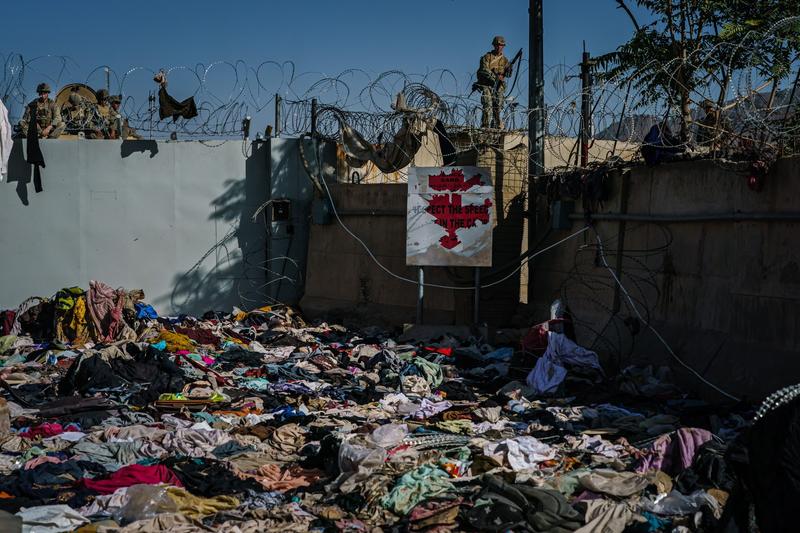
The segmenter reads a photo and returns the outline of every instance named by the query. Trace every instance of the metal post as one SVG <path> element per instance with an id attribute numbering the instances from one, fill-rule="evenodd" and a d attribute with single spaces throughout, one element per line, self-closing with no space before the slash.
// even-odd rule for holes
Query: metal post
<path id="1" fill-rule="evenodd" d="M 149 116 L 149 138 L 152 139 L 153 137 L 153 116 L 155 112 L 155 97 L 154 92 L 150 91 L 148 96 Z"/>
<path id="2" fill-rule="evenodd" d="M 581 105 L 581 126 L 580 135 L 581 157 L 581 167 L 587 168 L 589 160 L 589 144 L 592 131 L 591 111 L 592 101 L 592 84 L 590 55 L 585 49 L 585 42 L 582 56 L 581 69 L 581 82 L 582 86 Z"/>
<path id="3" fill-rule="evenodd" d="M 527 199 L 528 205 L 527 214 L 528 232 L 527 247 L 530 252 L 535 246 L 537 241 L 536 206 L 536 190 L 534 177 L 544 172 L 544 146 L 545 122 L 543 64 L 543 17 L 542 0 L 529 0 L 529 51 L 530 63 L 529 67 L 528 124 L 529 157 L 528 174 Z M 534 290 L 533 279 L 528 268 L 528 302 L 533 302 Z"/>
<path id="4" fill-rule="evenodd" d="M 110 95 L 110 69 L 109 67 L 105 67 L 106 79 L 106 89 Z"/>
<path id="5" fill-rule="evenodd" d="M 474 273 L 474 294 L 473 317 L 473 324 L 478 325 L 480 321 L 480 268 L 475 266 Z"/>
<path id="6" fill-rule="evenodd" d="M 317 130 L 317 113 L 318 103 L 316 98 L 313 98 L 311 105 L 311 132 L 312 136 L 316 136 Z"/>
<path id="7" fill-rule="evenodd" d="M 281 129 L 281 114 L 282 100 L 280 95 L 276 93 L 275 98 L 275 137 L 280 137 Z"/>
<path id="8" fill-rule="evenodd" d="M 417 312 L 417 324 L 423 324 L 424 298 L 424 267 L 419 267 L 418 272 L 418 278 L 419 282 L 418 289 Z"/>

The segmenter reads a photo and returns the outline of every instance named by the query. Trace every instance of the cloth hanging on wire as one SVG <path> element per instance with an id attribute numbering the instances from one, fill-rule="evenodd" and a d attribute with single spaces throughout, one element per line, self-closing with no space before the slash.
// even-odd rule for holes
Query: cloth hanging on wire
<path id="1" fill-rule="evenodd" d="M 30 164 L 34 165 L 33 173 L 33 177 L 35 192 L 42 192 L 43 190 L 41 179 L 41 174 L 40 167 L 43 168 L 46 166 L 39 142 L 38 122 L 35 119 L 30 121 L 27 133 L 27 154 L 26 161 Z M 36 103 L 35 101 L 30 104 L 30 117 L 36 117 Z"/>
<path id="2" fill-rule="evenodd" d="M 0 99 L 0 183 L 4 179 L 8 172 L 8 163 L 13 143 L 11 132 L 11 125 L 9 121 L 8 111 L 3 102 Z"/>
<path id="3" fill-rule="evenodd" d="M 436 120 L 434 130 L 438 138 L 443 159 L 443 166 L 450 166 L 456 163 L 457 150 L 450 140 L 450 137 L 444 124 L 441 120 Z"/>
<path id="4" fill-rule="evenodd" d="M 391 141 L 377 147 L 369 142 L 349 125 L 341 113 L 333 113 L 339 123 L 343 148 L 348 158 L 348 164 L 354 167 L 361 167 L 368 161 L 372 162 L 384 173 L 396 172 L 412 163 L 414 157 L 421 146 L 423 137 L 431 127 L 428 120 L 412 113 L 404 113 L 402 126 Z"/>
<path id="5" fill-rule="evenodd" d="M 190 119 L 197 116 L 198 112 L 193 97 L 190 97 L 182 101 L 178 101 L 167 93 L 165 86 L 162 85 L 159 90 L 159 115 L 162 120 L 171 116 L 174 122 L 178 117 L 182 117 L 186 119 Z"/>

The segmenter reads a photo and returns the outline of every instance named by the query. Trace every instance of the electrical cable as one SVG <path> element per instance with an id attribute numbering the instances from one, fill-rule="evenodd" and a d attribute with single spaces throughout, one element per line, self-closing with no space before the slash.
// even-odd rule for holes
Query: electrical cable
<path id="1" fill-rule="evenodd" d="M 616 354 L 619 365 L 633 353 L 640 326 L 632 310 L 632 318 L 622 319 L 619 309 L 599 296 L 618 288 L 612 279 L 595 275 L 595 268 L 601 263 L 594 244 L 577 248 L 574 253 L 573 266 L 569 268 L 559 287 L 559 298 L 573 311 L 573 320 L 577 328 L 586 330 L 592 340 L 585 343 L 593 349 L 600 347 L 610 354 Z M 613 264 L 612 256 L 618 259 L 617 268 L 623 269 L 622 260 L 634 263 L 620 271 L 620 280 L 623 273 L 633 284 L 629 291 L 647 320 L 653 311 L 649 302 L 659 302 L 662 290 L 658 280 L 659 273 L 664 273 L 663 282 L 666 288 L 670 282 L 671 265 L 670 246 L 674 239 L 668 226 L 649 223 L 630 223 L 625 234 L 641 231 L 649 233 L 648 241 L 660 234 L 664 241 L 644 248 L 630 248 L 626 246 L 624 252 L 620 250 L 611 251 L 609 247 L 613 245 L 619 246 L 620 233 L 604 239 L 604 250 L 607 260 Z M 629 306 L 621 293 L 619 304 Z M 636 296 L 630 291 L 634 288 L 638 291 Z M 651 269 L 650 264 L 659 266 Z M 601 320 L 598 314 L 606 318 Z M 601 328 L 597 324 L 605 324 Z"/>
<path id="2" fill-rule="evenodd" d="M 396 274 L 378 260 L 365 242 L 349 229 L 349 228 L 341 219 L 335 206 L 335 202 L 325 179 L 320 179 L 321 182 L 328 196 L 334 216 L 344 231 L 357 241 L 367 253 L 372 260 L 379 268 L 394 278 L 419 286 L 419 281 Z M 589 225 L 566 237 L 532 254 L 523 261 L 509 274 L 499 280 L 483 285 L 479 286 L 480 289 L 488 288 L 504 282 L 518 272 L 524 265 L 537 256 L 558 246 L 580 235 L 589 229 Z M 438 288 L 452 290 L 475 290 L 475 286 L 452 286 L 429 283 L 422 283 L 423 287 Z"/>
<path id="3" fill-rule="evenodd" d="M 652 325 L 649 321 L 645 320 L 639 311 L 638 307 L 634 302 L 624 285 L 623 285 L 614 271 L 607 262 L 604 251 L 603 244 L 600 234 L 593 227 L 596 237 L 599 256 L 603 264 L 627 299 L 637 316 L 665 347 L 670 355 L 682 366 L 702 382 L 721 394 L 726 397 L 738 403 L 741 400 L 722 389 L 708 380 L 680 358 L 656 329 Z"/>

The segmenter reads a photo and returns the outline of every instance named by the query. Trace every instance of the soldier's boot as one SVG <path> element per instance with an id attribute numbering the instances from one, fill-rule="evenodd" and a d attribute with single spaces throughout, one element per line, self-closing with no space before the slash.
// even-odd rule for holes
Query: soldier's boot
<path id="1" fill-rule="evenodd" d="M 493 107 L 492 126 L 493 128 L 504 129 L 504 124 L 501 117 L 500 109 L 496 106 Z"/>
<path id="2" fill-rule="evenodd" d="M 48 137 L 48 138 L 55 139 L 59 137 L 65 131 L 66 125 L 62 124 L 62 125 L 55 127 L 50 133 Z"/>
<path id="3" fill-rule="evenodd" d="M 490 119 L 493 113 L 493 100 L 492 96 L 491 89 L 487 87 L 482 87 L 481 96 L 482 111 L 481 124 L 481 128 L 488 128 L 490 125 Z"/>
<path id="4" fill-rule="evenodd" d="M 490 126 L 490 114 L 487 110 L 483 110 L 481 120 L 481 128 L 489 128 Z"/>

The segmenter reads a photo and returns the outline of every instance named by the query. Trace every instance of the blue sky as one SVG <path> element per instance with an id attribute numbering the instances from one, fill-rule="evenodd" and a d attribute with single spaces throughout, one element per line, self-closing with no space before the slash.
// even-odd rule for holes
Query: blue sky
<path id="1" fill-rule="evenodd" d="M 8 2 L 3 7 L 4 25 L 0 37 L 0 54 L 20 53 L 27 59 L 47 55 L 69 56 L 68 70 L 57 82 L 85 81 L 94 86 L 101 83 L 103 74 L 92 70 L 99 65 L 110 65 L 118 77 L 137 65 L 153 70 L 164 67 L 207 65 L 218 60 L 234 62 L 240 60 L 252 70 L 265 61 L 293 61 L 297 74 L 305 73 L 306 86 L 323 77 L 336 75 L 348 69 L 363 69 L 373 76 L 392 69 L 417 74 L 448 68 L 463 88 L 476 70 L 479 56 L 489 50 L 493 34 L 505 35 L 509 57 L 521 46 L 527 61 L 528 0 L 406 0 L 399 2 L 357 0 L 288 2 L 260 1 L 156 1 L 72 2 L 40 0 L 36 2 Z M 544 56 L 546 65 L 578 63 L 583 40 L 594 55 L 611 51 L 633 33 L 630 21 L 613 0 L 545 0 Z M 36 62 L 26 74 L 24 92 L 31 95 L 41 73 L 53 76 L 61 72 L 59 63 L 47 59 Z M 132 72 L 122 92 L 145 92 L 152 87 L 150 70 Z M 178 70 L 171 76 L 171 87 L 182 97 L 182 85 L 192 86 L 191 76 Z M 215 86 L 232 85 L 233 71 L 220 68 L 213 74 Z M 266 67 L 262 72 L 266 94 L 271 77 L 280 75 Z M 226 88 L 218 92 L 225 99 Z"/>
<path id="2" fill-rule="evenodd" d="M 302 71 L 340 71 L 349 68 L 364 68 L 378 72 L 393 69 L 420 72 L 426 69 L 449 68 L 456 71 L 474 71 L 478 56 L 490 47 L 491 36 L 502 33 L 508 39 L 508 51 L 527 46 L 528 0 L 405 0 L 398 2 L 357 0 L 288 2 L 262 1 L 198 1 L 74 2 L 39 0 L 35 3 L 11 1 L 2 6 L 5 22 L 0 38 L 0 50 L 19 52 L 28 57 L 49 54 L 69 55 L 85 68 L 107 63 L 117 67 L 141 65 L 180 65 L 224 59 L 243 59 L 250 64 L 266 59 L 281 61 L 293 60 Z M 598 53 L 609 51 L 632 34 L 630 22 L 613 0 L 545 0 L 545 63 L 578 62 L 583 39 L 591 51 Z M 29 20 L 39 31 L 33 34 Z"/>

